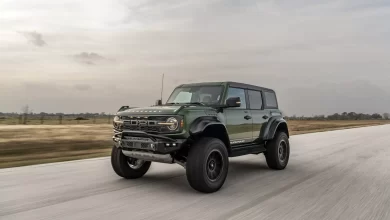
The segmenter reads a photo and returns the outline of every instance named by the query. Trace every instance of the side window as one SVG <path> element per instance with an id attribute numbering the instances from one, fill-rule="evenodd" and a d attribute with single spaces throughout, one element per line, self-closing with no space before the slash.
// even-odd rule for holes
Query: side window
<path id="1" fill-rule="evenodd" d="M 250 109 L 262 109 L 262 104 L 263 106 L 262 100 L 262 96 L 260 91 L 248 90 L 249 102 Z"/>
<path id="2" fill-rule="evenodd" d="M 278 107 L 275 93 L 271 92 L 269 92 L 265 91 L 264 93 L 265 97 L 266 105 L 268 108 L 276 108 Z"/>
<path id="3" fill-rule="evenodd" d="M 240 97 L 241 101 L 241 106 L 236 108 L 241 109 L 246 109 L 246 99 L 245 90 L 243 89 L 229 87 L 228 92 L 227 98 L 226 99 L 230 98 L 231 97 Z"/>

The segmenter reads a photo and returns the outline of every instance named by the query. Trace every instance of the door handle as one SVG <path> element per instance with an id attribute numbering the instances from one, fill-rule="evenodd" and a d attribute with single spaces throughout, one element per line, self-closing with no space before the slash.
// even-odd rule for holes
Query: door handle
<path id="1" fill-rule="evenodd" d="M 245 118 L 244 119 L 248 120 L 252 118 L 251 116 L 247 115 L 243 117 Z"/>
<path id="2" fill-rule="evenodd" d="M 265 115 L 261 118 L 266 119 L 270 118 L 266 115 Z"/>

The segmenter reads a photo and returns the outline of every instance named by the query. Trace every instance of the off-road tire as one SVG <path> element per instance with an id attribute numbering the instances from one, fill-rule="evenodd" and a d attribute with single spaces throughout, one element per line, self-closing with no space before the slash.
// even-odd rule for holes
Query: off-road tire
<path id="1" fill-rule="evenodd" d="M 118 152 L 116 151 L 120 150 L 116 147 L 114 145 L 111 152 L 111 164 L 113 169 L 118 176 L 123 177 L 122 171 L 120 170 L 119 165 L 117 161 L 117 156 Z"/>
<path id="2" fill-rule="evenodd" d="M 276 133 L 274 139 L 270 141 L 266 144 L 266 152 L 264 153 L 268 167 L 271 169 L 278 170 L 284 170 L 287 165 L 289 160 L 290 150 L 290 146 L 288 137 L 286 133 L 281 131 Z M 284 148 L 285 155 L 281 157 L 280 150 L 282 148 Z"/>
<path id="3" fill-rule="evenodd" d="M 118 176 L 128 179 L 136 179 L 141 177 L 145 175 L 148 170 L 149 170 L 151 163 L 150 161 L 145 161 L 141 167 L 137 169 L 134 169 L 129 165 L 128 160 L 129 158 L 122 153 L 121 149 L 118 148 L 114 146 L 112 149 L 111 156 L 111 162 L 113 169 Z"/>
<path id="4" fill-rule="evenodd" d="M 227 149 L 225 145 L 221 140 L 215 138 L 205 137 L 199 140 L 193 145 L 191 147 L 189 151 L 186 166 L 186 173 L 188 182 L 192 188 L 200 192 L 205 193 L 212 193 L 218 191 L 223 185 L 226 179 L 228 173 L 229 161 L 228 153 Z M 214 170 L 212 169 L 214 166 Z"/>

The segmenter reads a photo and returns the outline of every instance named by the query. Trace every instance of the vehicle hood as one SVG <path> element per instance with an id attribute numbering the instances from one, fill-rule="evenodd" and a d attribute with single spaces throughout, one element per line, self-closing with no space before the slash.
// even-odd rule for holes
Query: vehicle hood
<path id="1" fill-rule="evenodd" d="M 189 111 L 197 111 L 202 110 L 200 111 L 207 110 L 214 110 L 210 107 L 204 106 L 195 106 L 189 105 L 187 106 L 176 105 L 172 106 L 161 106 L 145 107 L 133 108 L 122 111 L 120 111 L 116 114 L 119 116 L 123 116 L 144 115 L 175 115 L 180 113 L 178 112 L 184 111 L 188 112 Z"/>
<path id="2" fill-rule="evenodd" d="M 121 116 L 136 115 L 172 115 L 177 114 L 177 112 L 183 107 L 179 106 L 155 106 L 151 107 L 145 107 L 133 108 L 118 112 L 117 115 Z"/>

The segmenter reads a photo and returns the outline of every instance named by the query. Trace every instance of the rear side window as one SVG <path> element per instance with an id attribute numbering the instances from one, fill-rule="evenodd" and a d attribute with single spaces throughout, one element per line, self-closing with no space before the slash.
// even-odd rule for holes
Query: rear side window
<path id="1" fill-rule="evenodd" d="M 270 92 L 266 91 L 264 93 L 266 105 L 267 108 L 276 108 L 278 107 L 275 93 L 274 92 Z"/>
<path id="2" fill-rule="evenodd" d="M 263 106 L 262 100 L 262 96 L 260 91 L 248 90 L 249 102 L 250 109 L 262 109 L 262 104 Z"/>

